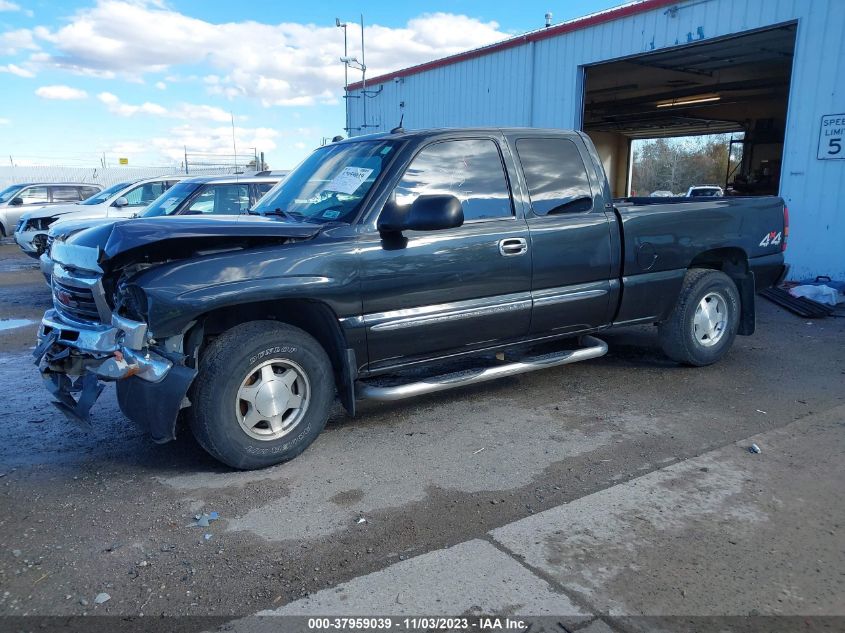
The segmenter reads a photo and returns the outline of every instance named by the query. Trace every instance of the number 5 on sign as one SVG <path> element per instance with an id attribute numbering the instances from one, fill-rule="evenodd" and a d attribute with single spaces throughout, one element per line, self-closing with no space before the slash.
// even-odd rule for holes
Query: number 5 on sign
<path id="1" fill-rule="evenodd" d="M 841 114 L 823 115 L 821 122 L 817 159 L 845 159 L 845 113 Z"/>

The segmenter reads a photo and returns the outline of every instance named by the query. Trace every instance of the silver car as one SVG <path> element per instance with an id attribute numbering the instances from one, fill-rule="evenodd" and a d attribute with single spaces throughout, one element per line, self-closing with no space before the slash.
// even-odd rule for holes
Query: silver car
<path id="1" fill-rule="evenodd" d="M 83 183 L 52 183 L 35 182 L 13 184 L 0 191 L 0 238 L 12 235 L 22 215 L 31 210 L 47 206 L 80 202 L 98 193 L 103 189 L 100 185 Z"/>

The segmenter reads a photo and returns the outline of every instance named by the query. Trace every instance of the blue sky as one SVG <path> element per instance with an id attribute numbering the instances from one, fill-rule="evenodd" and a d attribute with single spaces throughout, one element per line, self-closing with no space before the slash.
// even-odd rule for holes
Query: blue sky
<path id="1" fill-rule="evenodd" d="M 6 162 L 11 155 L 16 164 L 96 165 L 103 154 L 110 163 L 127 156 L 133 165 L 164 165 L 179 161 L 185 144 L 190 152 L 232 152 L 231 112 L 234 116 L 239 154 L 263 149 L 272 168 L 290 168 L 323 139 L 341 133 L 344 119 L 342 93 L 342 31 L 334 26 L 335 16 L 350 23 L 350 54 L 358 54 L 360 35 L 356 25 L 360 12 L 365 15 L 368 76 L 441 57 L 541 27 L 546 10 L 558 22 L 619 5 L 621 0 L 590 0 L 498 2 L 461 0 L 337 2 L 228 2 L 184 0 L 119 0 L 49 1 L 0 0 L 0 157 Z M 353 71 L 350 80 L 361 78 Z"/>

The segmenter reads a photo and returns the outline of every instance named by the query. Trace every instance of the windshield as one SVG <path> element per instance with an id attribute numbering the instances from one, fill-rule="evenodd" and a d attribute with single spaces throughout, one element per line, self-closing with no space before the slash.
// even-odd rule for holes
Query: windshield
<path id="1" fill-rule="evenodd" d="M 155 217 L 172 214 L 182 202 L 201 186 L 201 183 L 179 182 L 153 201 L 138 217 Z"/>
<path id="2" fill-rule="evenodd" d="M 82 205 L 96 205 L 104 202 L 118 192 L 132 184 L 132 181 L 128 181 L 115 184 L 103 190 L 97 194 L 79 203 Z"/>
<path id="3" fill-rule="evenodd" d="M 295 219 L 318 222 L 345 221 L 352 222 L 363 199 L 395 152 L 397 145 L 396 141 L 361 141 L 326 146 L 316 150 L 287 177 L 260 199 L 252 211 L 256 213 L 289 215 Z"/>
<path id="4" fill-rule="evenodd" d="M 0 191 L 0 203 L 6 202 L 12 199 L 15 193 L 19 191 L 23 187 L 20 185 L 12 185 Z"/>

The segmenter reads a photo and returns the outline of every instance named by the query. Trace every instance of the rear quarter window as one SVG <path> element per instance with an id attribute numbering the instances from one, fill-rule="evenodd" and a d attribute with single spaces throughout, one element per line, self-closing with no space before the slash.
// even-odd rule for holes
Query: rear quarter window
<path id="1" fill-rule="evenodd" d="M 593 205 L 592 194 L 587 169 L 577 146 L 573 141 L 563 138 L 528 138 L 517 140 L 516 146 L 528 189 L 533 211 L 537 215 L 590 211 Z"/>

